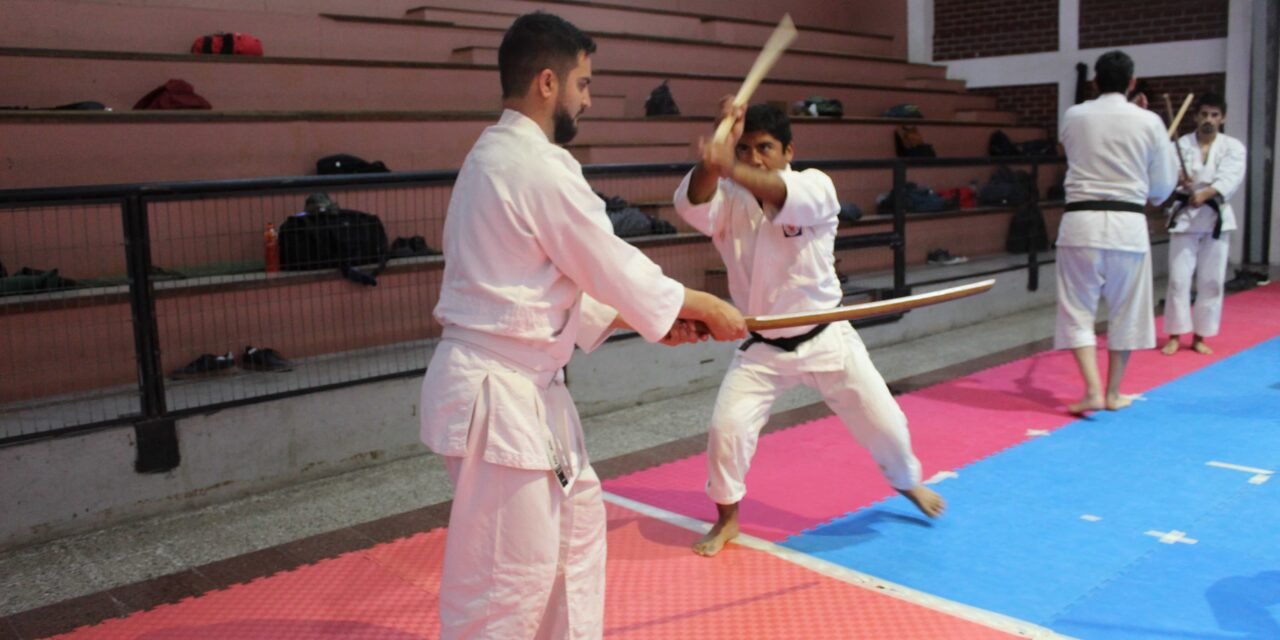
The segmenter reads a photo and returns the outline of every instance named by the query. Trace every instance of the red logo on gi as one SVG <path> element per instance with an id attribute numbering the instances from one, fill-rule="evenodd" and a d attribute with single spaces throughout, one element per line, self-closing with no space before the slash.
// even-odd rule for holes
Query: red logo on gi
<path id="1" fill-rule="evenodd" d="M 782 229 L 784 236 L 788 238 L 800 236 L 802 232 L 802 228 L 797 226 L 791 225 L 783 225 Z"/>

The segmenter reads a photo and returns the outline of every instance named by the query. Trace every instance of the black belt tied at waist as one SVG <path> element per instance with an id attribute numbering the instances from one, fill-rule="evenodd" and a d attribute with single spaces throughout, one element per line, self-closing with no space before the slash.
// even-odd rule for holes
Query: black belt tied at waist
<path id="1" fill-rule="evenodd" d="M 1145 206 L 1142 204 L 1119 201 L 1099 200 L 1091 200 L 1087 201 L 1070 202 L 1066 204 L 1065 211 L 1069 212 L 1074 211 L 1115 211 L 1130 212 L 1142 214 L 1145 213 Z"/>
<path id="2" fill-rule="evenodd" d="M 1190 195 L 1182 192 L 1176 192 L 1173 197 L 1176 204 L 1172 206 L 1167 229 L 1172 230 L 1176 225 L 1177 215 L 1183 211 L 1187 206 L 1190 200 Z M 1222 222 L 1221 205 L 1216 196 L 1206 201 L 1204 205 L 1209 207 L 1215 212 L 1216 216 L 1215 222 L 1212 234 L 1212 239 L 1219 239 L 1221 234 L 1222 226 Z"/>
<path id="3" fill-rule="evenodd" d="M 808 331 L 799 335 L 773 339 L 767 338 L 755 332 L 750 332 L 750 337 L 738 348 L 743 352 L 757 342 L 769 345 L 787 352 L 794 352 L 798 346 L 814 338 L 827 328 L 828 324 L 820 324 Z"/>

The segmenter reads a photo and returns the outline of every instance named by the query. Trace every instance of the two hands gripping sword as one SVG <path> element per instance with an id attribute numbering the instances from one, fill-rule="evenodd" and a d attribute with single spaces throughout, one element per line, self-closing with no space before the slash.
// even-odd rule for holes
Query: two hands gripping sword
<path id="1" fill-rule="evenodd" d="M 818 311 L 743 318 L 737 308 L 711 294 L 686 288 L 685 302 L 674 325 L 661 342 L 670 345 L 704 341 L 709 338 L 720 340 L 735 340 L 745 337 L 747 332 L 831 323 L 900 313 L 912 309 L 978 294 L 990 290 L 996 281 L 989 279 L 980 282 L 909 296 Z M 790 15 L 785 15 L 766 42 L 736 95 L 724 103 L 714 136 L 710 141 L 700 140 L 700 155 L 713 167 L 732 167 L 734 158 L 719 157 L 733 152 L 733 144 L 726 144 L 732 134 L 741 135 L 743 113 L 751 96 L 777 60 L 798 35 Z"/>

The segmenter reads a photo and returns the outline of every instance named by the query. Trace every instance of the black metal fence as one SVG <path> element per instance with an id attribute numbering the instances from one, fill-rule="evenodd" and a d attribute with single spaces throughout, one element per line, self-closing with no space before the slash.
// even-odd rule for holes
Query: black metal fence
<path id="1" fill-rule="evenodd" d="M 127 424 L 139 425 L 139 439 L 158 433 L 145 425 L 163 425 L 185 415 L 378 380 L 421 375 L 438 328 L 432 317 L 445 263 L 436 255 L 455 172 L 432 172 L 123 185 L 0 191 L 0 262 L 8 273 L 0 279 L 0 446 Z M 308 194 L 326 192 L 343 209 L 376 213 L 394 250 L 373 286 L 356 282 L 375 267 L 363 266 L 354 274 L 331 268 L 273 271 L 265 236 L 269 222 L 278 235 L 284 221 L 305 208 Z M 858 176 L 880 174 L 866 184 L 886 184 L 883 173 L 892 174 L 893 214 L 866 222 L 881 230 L 850 229 L 842 233 L 837 249 L 887 248 L 892 254 L 893 287 L 880 295 L 905 295 L 912 287 L 945 281 L 906 282 L 908 219 L 904 186 L 913 171 L 955 168 L 972 172 L 996 164 L 1023 165 L 1038 179 L 1041 165 L 1062 162 L 1043 158 L 974 158 L 808 162 L 797 165 L 846 175 L 845 184 L 859 184 Z M 671 217 L 669 195 L 689 164 L 588 166 L 587 178 L 602 194 L 623 194 L 659 217 Z M 708 288 L 705 274 L 720 263 L 708 241 L 693 232 L 633 239 L 672 276 L 695 288 Z M 1033 252 L 1026 264 L 1002 270 L 1028 269 L 1032 289 L 1039 262 Z"/>

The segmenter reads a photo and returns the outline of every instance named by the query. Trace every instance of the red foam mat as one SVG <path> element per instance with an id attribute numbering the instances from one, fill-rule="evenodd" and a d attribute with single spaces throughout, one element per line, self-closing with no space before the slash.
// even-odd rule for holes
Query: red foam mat
<path id="1" fill-rule="evenodd" d="M 606 618 L 606 638 L 694 639 L 789 638 L 805 639 L 1008 638 L 1006 634 L 812 572 L 761 552 L 734 546 L 713 560 L 696 556 L 689 549 L 696 534 L 609 504 L 608 600 Z M 436 600 L 444 537 L 441 529 L 324 561 L 59 636 L 77 640 L 307 640 L 325 638 L 352 640 L 414 640 L 438 636 Z"/>
<path id="2" fill-rule="evenodd" d="M 1051 431 L 1075 420 L 1063 408 L 1082 394 L 1083 388 L 1072 357 L 1068 351 L 1050 351 L 899 397 L 900 404 L 909 418 L 915 452 L 922 462 L 925 479 L 940 470 L 956 469 L 1032 438 L 1028 430 Z M 868 455 L 833 416 L 766 435 L 761 440 L 748 480 L 748 494 L 740 508 L 744 532 L 775 542 L 888 497 L 893 493 Z M 1227 298 L 1221 335 L 1211 341 L 1216 353 L 1207 357 L 1185 350 L 1171 357 L 1152 350 L 1133 353 L 1122 390 L 1129 393 L 1146 391 L 1280 334 L 1280 286 L 1271 285 Z M 708 522 L 715 519 L 715 510 L 703 490 L 706 477 L 706 456 L 698 455 L 604 482 L 607 491 Z M 1105 359 L 1105 344 L 1100 345 L 1099 359 Z M 938 488 L 945 496 L 945 483 Z"/>
<path id="3" fill-rule="evenodd" d="M 712 558 L 702 558 L 689 550 L 698 535 L 609 504 L 610 520 L 606 637 L 703 640 L 757 638 L 809 640 L 967 638 L 1009 638 L 1013 636 L 879 593 L 825 577 L 771 555 L 734 545 Z"/>

